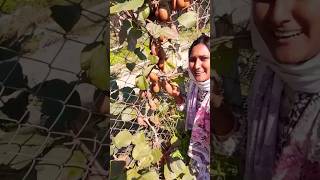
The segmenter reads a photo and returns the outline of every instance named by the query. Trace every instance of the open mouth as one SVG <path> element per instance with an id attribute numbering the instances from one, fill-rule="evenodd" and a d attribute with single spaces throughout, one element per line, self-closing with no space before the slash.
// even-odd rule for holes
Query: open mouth
<path id="1" fill-rule="evenodd" d="M 303 33 L 302 30 L 277 30 L 273 32 L 274 37 L 277 39 L 286 39 L 298 36 L 302 34 Z"/>

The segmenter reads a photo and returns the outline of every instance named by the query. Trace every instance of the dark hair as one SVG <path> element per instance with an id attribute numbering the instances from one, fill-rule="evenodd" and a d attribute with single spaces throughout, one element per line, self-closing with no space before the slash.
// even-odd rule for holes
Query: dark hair
<path id="1" fill-rule="evenodd" d="M 194 41 L 189 49 L 188 56 L 189 57 L 190 57 L 193 47 L 199 44 L 204 44 L 208 49 L 210 52 L 210 37 L 206 35 L 203 33 L 201 36 Z"/>

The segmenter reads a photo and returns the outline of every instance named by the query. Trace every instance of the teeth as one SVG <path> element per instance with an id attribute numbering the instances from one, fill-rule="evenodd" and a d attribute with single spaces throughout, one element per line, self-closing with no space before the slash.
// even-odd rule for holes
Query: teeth
<path id="1" fill-rule="evenodd" d="M 274 32 L 275 37 L 278 38 L 288 38 L 300 35 L 301 34 L 303 33 L 299 30 L 289 31 L 280 31 L 278 30 Z"/>

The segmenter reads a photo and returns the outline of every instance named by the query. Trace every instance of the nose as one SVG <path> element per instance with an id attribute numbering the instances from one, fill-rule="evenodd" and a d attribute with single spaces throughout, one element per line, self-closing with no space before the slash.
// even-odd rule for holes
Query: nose
<path id="1" fill-rule="evenodd" d="M 201 62 L 200 58 L 197 58 L 195 62 L 195 69 L 199 69 L 201 66 Z"/>
<path id="2" fill-rule="evenodd" d="M 291 5 L 290 0 L 274 0 L 272 5 L 271 10 L 269 13 L 269 17 L 270 23 L 276 27 L 278 27 L 282 26 L 286 23 L 290 22 L 292 16 L 291 11 Z"/>

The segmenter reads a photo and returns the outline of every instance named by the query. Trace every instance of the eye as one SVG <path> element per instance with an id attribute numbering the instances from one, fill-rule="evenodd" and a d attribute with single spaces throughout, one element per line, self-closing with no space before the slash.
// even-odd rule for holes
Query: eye
<path id="1" fill-rule="evenodd" d="M 190 57 L 189 60 L 189 62 L 195 62 L 197 58 L 198 57 Z"/>
<path id="2" fill-rule="evenodd" d="M 199 57 L 201 61 L 205 61 L 211 58 L 207 56 L 201 56 Z"/>

